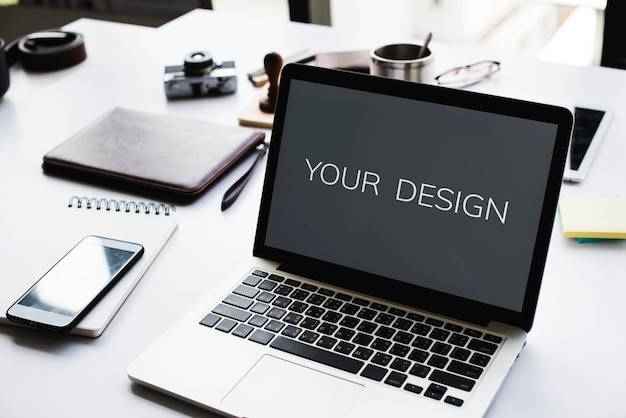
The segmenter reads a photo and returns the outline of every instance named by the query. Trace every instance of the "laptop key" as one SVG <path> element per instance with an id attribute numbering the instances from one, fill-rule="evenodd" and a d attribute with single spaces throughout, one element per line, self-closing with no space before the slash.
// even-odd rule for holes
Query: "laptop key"
<path id="1" fill-rule="evenodd" d="M 383 366 L 387 366 L 391 360 L 393 356 L 379 352 L 377 352 L 374 356 L 371 361 L 376 364 Z"/>
<path id="2" fill-rule="evenodd" d="M 387 372 L 388 371 L 384 368 L 370 364 L 362 371 L 361 376 L 377 381 L 382 381 Z"/>
<path id="3" fill-rule="evenodd" d="M 251 275 L 252 276 L 248 276 L 243 282 L 245 284 L 254 287 L 258 285 L 262 280 L 261 278 L 257 276 Z"/>
<path id="4" fill-rule="evenodd" d="M 293 287 L 284 284 L 280 284 L 273 292 L 279 295 L 286 296 L 290 294 L 293 290 Z"/>
<path id="5" fill-rule="evenodd" d="M 339 369 L 350 373 L 355 374 L 363 367 L 364 362 L 353 358 L 347 357 L 337 353 L 328 351 L 280 336 L 278 336 L 271 342 L 270 347 L 307 359 Z"/>
<path id="6" fill-rule="evenodd" d="M 300 324 L 301 327 L 311 330 L 313 330 L 319 325 L 321 321 L 311 318 L 305 318 Z"/>
<path id="7" fill-rule="evenodd" d="M 249 286 L 245 285 L 240 285 L 232 291 L 234 292 L 232 293 L 249 298 L 253 298 L 257 296 L 260 292 L 259 290 Z"/>
<path id="8" fill-rule="evenodd" d="M 357 315 L 359 318 L 367 320 L 372 320 L 376 315 L 376 311 L 373 310 L 368 308 L 362 308 Z"/>
<path id="9" fill-rule="evenodd" d="M 300 301 L 304 301 L 310 294 L 309 292 L 301 289 L 295 289 L 290 296 L 292 298 Z"/>
<path id="10" fill-rule="evenodd" d="M 320 288 L 318 291 L 320 294 L 325 296 L 332 297 L 335 293 L 335 292 L 329 289 L 324 288 Z"/>
<path id="11" fill-rule="evenodd" d="M 269 308 L 269 305 L 268 305 L 264 303 L 258 302 L 254 304 L 250 310 L 254 313 L 261 314 L 265 313 Z"/>
<path id="12" fill-rule="evenodd" d="M 263 345 L 266 345 L 271 341 L 275 334 L 265 331 L 258 329 L 256 329 L 249 338 L 250 341 L 253 341 Z"/>
<path id="13" fill-rule="evenodd" d="M 321 347 L 323 348 L 330 349 L 334 346 L 337 341 L 337 339 L 330 337 L 326 336 L 322 336 L 317 342 L 316 345 Z"/>
<path id="14" fill-rule="evenodd" d="M 241 322 L 245 322 L 249 319 L 252 314 L 234 307 L 229 306 L 222 304 L 220 304 L 214 308 L 212 312 Z"/>
<path id="15" fill-rule="evenodd" d="M 366 321 L 362 321 L 357 328 L 358 331 L 369 334 L 373 333 L 377 326 L 376 324 Z"/>
<path id="16" fill-rule="evenodd" d="M 294 325 L 297 325 L 304 317 L 301 315 L 293 312 L 289 312 L 283 319 L 284 322 Z"/>
<path id="17" fill-rule="evenodd" d="M 231 333 L 234 335 L 244 338 L 246 338 L 254 329 L 253 327 L 248 325 L 242 324 L 241 324 L 237 326 L 237 328 Z"/>
<path id="18" fill-rule="evenodd" d="M 390 307 L 388 312 L 393 315 L 398 317 L 402 317 L 405 316 L 407 312 L 404 310 L 392 307 L 391 309 Z"/>
<path id="19" fill-rule="evenodd" d="M 317 331 L 323 334 L 330 335 L 332 335 L 338 328 L 338 326 L 334 324 L 324 322 L 318 327 Z"/>
<path id="20" fill-rule="evenodd" d="M 312 344 L 319 338 L 320 334 L 310 331 L 305 331 L 300 335 L 299 340 Z"/>
<path id="21" fill-rule="evenodd" d="M 237 307 L 243 309 L 247 309 L 253 304 L 253 300 L 252 300 L 232 294 L 229 294 L 224 298 L 223 303 Z"/>
<path id="22" fill-rule="evenodd" d="M 465 345 L 469 339 L 469 337 L 461 334 L 455 333 L 449 338 L 448 342 L 454 345 L 461 347 L 465 346 Z"/>
<path id="23" fill-rule="evenodd" d="M 390 368 L 391 368 L 398 371 L 405 372 L 410 368 L 411 362 L 407 360 L 397 358 L 391 363 Z"/>
<path id="24" fill-rule="evenodd" d="M 262 292 L 257 298 L 258 301 L 268 303 L 272 301 L 276 296 L 275 295 L 268 292 Z"/>
<path id="25" fill-rule="evenodd" d="M 386 313 L 381 313 L 373 320 L 377 323 L 385 325 L 391 325 L 392 323 L 396 318 L 393 316 Z"/>
<path id="26" fill-rule="evenodd" d="M 438 328 L 434 328 L 436 329 L 433 329 L 429 336 L 429 337 L 440 341 L 444 341 L 449 337 L 450 333 L 449 331 Z"/>
<path id="27" fill-rule="evenodd" d="M 451 357 L 458 360 L 464 361 L 468 359 L 471 353 L 470 351 L 465 349 L 460 348 L 456 347 L 458 348 L 454 348 L 450 355 L 450 357 Z"/>
<path id="28" fill-rule="evenodd" d="M 446 403 L 456 406 L 461 407 L 464 401 L 461 399 L 455 397 L 449 396 L 447 396 L 444 401 Z"/>
<path id="29" fill-rule="evenodd" d="M 345 303 L 339 310 L 340 312 L 348 315 L 352 315 L 357 314 L 355 313 L 359 311 L 359 306 L 349 303 Z"/>
<path id="30" fill-rule="evenodd" d="M 429 355 L 429 353 L 425 351 L 418 349 L 413 349 L 409 355 L 409 359 L 420 363 L 424 363 L 427 359 Z"/>
<path id="31" fill-rule="evenodd" d="M 346 316 L 340 321 L 339 325 L 343 327 L 352 328 L 357 327 L 355 326 L 359 323 L 359 319 L 353 317 Z"/>
<path id="32" fill-rule="evenodd" d="M 448 367 L 447 370 L 473 379 L 478 379 L 481 375 L 484 369 L 483 368 L 454 360 L 453 360 Z"/>
<path id="33" fill-rule="evenodd" d="M 434 370 L 429 377 L 429 380 L 459 389 L 465 391 L 471 391 L 474 386 L 476 382 L 473 380 L 459 376 L 439 370 Z"/>
<path id="34" fill-rule="evenodd" d="M 318 290 L 318 287 L 314 285 L 306 283 L 303 283 L 301 286 L 301 288 L 307 291 L 314 292 Z"/>
<path id="35" fill-rule="evenodd" d="M 491 358 L 490 356 L 485 355 L 477 353 L 474 353 L 470 359 L 469 362 L 476 365 L 484 367 L 488 364 Z"/>
<path id="36" fill-rule="evenodd" d="M 352 298 L 351 296 L 344 293 L 336 293 L 335 297 L 340 300 L 344 301 L 348 301 L 352 300 Z"/>
<path id="37" fill-rule="evenodd" d="M 355 349 L 352 355 L 354 357 L 362 360 L 366 360 L 370 358 L 374 352 L 373 350 L 363 347 L 360 346 L 356 349 Z"/>
<path id="38" fill-rule="evenodd" d="M 216 325 L 218 321 L 222 318 L 220 316 L 210 313 L 209 312 L 200 322 L 200 324 L 210 327 L 212 327 Z"/>
<path id="39" fill-rule="evenodd" d="M 452 346 L 448 344 L 439 342 L 436 342 L 431 349 L 431 351 L 437 354 L 443 355 L 447 355 L 450 351 L 452 348 Z"/>
<path id="40" fill-rule="evenodd" d="M 440 401 L 447 390 L 447 387 L 432 383 L 427 389 L 423 395 Z"/>
<path id="41" fill-rule="evenodd" d="M 274 319 L 281 319 L 286 313 L 286 311 L 282 309 L 275 307 L 273 308 L 267 312 L 267 316 Z"/>
<path id="42" fill-rule="evenodd" d="M 257 327 L 261 327 L 267 323 L 268 319 L 260 315 L 254 315 L 248 322 L 248 323 Z"/>
<path id="43" fill-rule="evenodd" d="M 336 310 L 340 308 L 343 303 L 343 302 L 337 299 L 331 298 L 330 297 L 323 305 L 324 308 L 332 310 Z"/>
<path id="44" fill-rule="evenodd" d="M 407 375 L 394 371 L 392 371 L 387 378 L 384 383 L 396 387 L 401 387 L 404 382 L 406 381 L 407 377 Z"/>
<path id="45" fill-rule="evenodd" d="M 361 333 L 359 333 L 354 337 L 353 342 L 356 344 L 362 345 L 366 346 L 370 344 L 374 337 L 373 336 Z"/>
<path id="46" fill-rule="evenodd" d="M 305 301 L 309 303 L 318 306 L 322 304 L 326 299 L 326 297 L 322 295 L 318 294 L 311 294 Z"/>
<path id="47" fill-rule="evenodd" d="M 334 351 L 336 351 L 340 353 L 348 355 L 349 354 L 354 350 L 355 346 L 354 344 L 349 343 L 345 341 L 339 341 L 339 342 L 335 347 Z"/>
<path id="48" fill-rule="evenodd" d="M 433 354 L 429 360 L 428 360 L 427 364 L 434 367 L 442 369 L 446 366 L 448 362 L 448 358 L 434 354 Z"/>
<path id="49" fill-rule="evenodd" d="M 283 330 L 282 334 L 287 336 L 290 337 L 295 338 L 299 335 L 302 330 L 301 328 L 290 325 L 289 325 Z"/>
<path id="50" fill-rule="evenodd" d="M 271 291 L 278 285 L 276 282 L 269 280 L 264 280 L 258 287 L 263 290 L 267 291 Z"/>
<path id="51" fill-rule="evenodd" d="M 355 331 L 351 329 L 347 328 L 341 328 L 335 333 L 335 337 L 348 341 L 355 335 Z"/>
<path id="52" fill-rule="evenodd" d="M 225 318 L 217 325 L 215 329 L 222 331 L 227 333 L 231 331 L 238 323 L 230 319 L 226 318 Z"/>
<path id="53" fill-rule="evenodd" d="M 286 279 L 285 282 L 285 284 L 290 285 L 288 286 L 298 287 L 303 283 L 297 280 L 291 279 Z"/>
<path id="54" fill-rule="evenodd" d="M 270 274 L 268 278 L 274 281 L 278 282 L 282 282 L 286 279 L 282 276 L 274 274 Z"/>
<path id="55" fill-rule="evenodd" d="M 307 309 L 309 305 L 300 301 L 295 300 L 289 307 L 290 310 L 298 313 L 302 313 L 307 310 Z"/>
<path id="56" fill-rule="evenodd" d="M 420 394 L 423 390 L 423 388 L 419 386 L 413 384 L 407 383 L 404 387 L 404 389 L 413 393 Z"/>
<path id="57" fill-rule="evenodd" d="M 272 304 L 275 306 L 282 308 L 286 308 L 288 306 L 292 303 L 292 300 L 288 298 L 281 296 L 280 296 L 276 298 Z"/>
<path id="58" fill-rule="evenodd" d="M 395 322 L 394 322 L 392 326 L 403 331 L 408 331 L 411 327 L 413 323 L 413 322 L 407 319 L 403 318 L 397 318 Z"/>
<path id="59" fill-rule="evenodd" d="M 490 355 L 494 354 L 498 347 L 497 345 L 486 341 L 476 339 L 472 339 L 468 345 L 467 348 L 481 353 Z"/>
<path id="60" fill-rule="evenodd" d="M 490 334 L 485 334 L 483 337 L 484 340 L 489 341 L 494 343 L 499 344 L 503 341 L 503 338 L 499 336 L 497 336 Z"/>
<path id="61" fill-rule="evenodd" d="M 264 328 L 269 331 L 276 332 L 276 333 L 280 331 L 285 325 L 285 324 L 279 321 L 273 320 L 271 320 Z"/>
<path id="62" fill-rule="evenodd" d="M 430 372 L 431 368 L 420 364 L 414 364 L 414 365 L 409 372 L 409 374 L 419 377 L 425 378 L 428 374 Z"/>

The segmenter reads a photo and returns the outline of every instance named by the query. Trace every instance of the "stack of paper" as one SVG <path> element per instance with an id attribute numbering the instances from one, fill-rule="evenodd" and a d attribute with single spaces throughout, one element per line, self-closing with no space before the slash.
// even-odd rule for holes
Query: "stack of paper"
<path id="1" fill-rule="evenodd" d="M 559 202 L 559 212 L 564 236 L 581 239 L 626 239 L 626 198 L 620 197 L 562 196 Z"/>

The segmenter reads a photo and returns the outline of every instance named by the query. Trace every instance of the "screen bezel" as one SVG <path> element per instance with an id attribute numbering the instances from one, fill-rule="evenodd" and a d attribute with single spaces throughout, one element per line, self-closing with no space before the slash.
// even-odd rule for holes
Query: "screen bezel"
<path id="1" fill-rule="evenodd" d="M 86 314 L 106 293 L 139 259 L 144 254 L 144 248 L 140 244 L 92 235 L 88 235 L 83 238 L 75 245 L 42 276 L 7 310 L 7 318 L 13 321 L 37 327 L 60 331 L 66 331 L 74 327 Z M 24 299 L 29 296 L 48 275 L 71 253 L 81 245 L 85 244 L 89 241 L 93 241 L 95 245 L 130 252 L 131 256 L 119 269 L 116 274 L 110 276 L 107 282 L 94 294 L 86 298 L 87 302 L 73 315 L 65 314 L 21 304 Z"/>
<path id="2" fill-rule="evenodd" d="M 349 72 L 296 64 L 289 64 L 283 69 L 273 128 L 266 173 L 254 245 L 254 256 L 269 259 L 281 263 L 281 269 L 316 279 L 331 284 L 428 311 L 469 321 L 483 326 L 493 320 L 513 325 L 529 331 L 532 325 L 556 210 L 573 122 L 571 111 L 561 107 L 535 103 L 441 87 L 401 81 Z M 416 100 L 447 105 L 551 123 L 558 127 L 538 230 L 522 310 L 518 312 L 451 295 L 311 258 L 269 246 L 265 244 L 275 176 L 280 152 L 285 114 L 292 80 L 299 80 Z M 468 319 L 468 312 L 472 312 L 472 317 Z"/>

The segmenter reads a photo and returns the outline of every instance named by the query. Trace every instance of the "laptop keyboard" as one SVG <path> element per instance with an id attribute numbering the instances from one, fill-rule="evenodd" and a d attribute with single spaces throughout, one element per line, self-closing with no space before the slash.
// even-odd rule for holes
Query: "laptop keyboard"
<path id="1" fill-rule="evenodd" d="M 261 344 L 404 390 L 459 407 L 463 404 L 502 343 L 504 338 L 472 328 L 343 293 L 260 270 L 254 270 L 229 294 L 199 322 L 203 325 Z"/>

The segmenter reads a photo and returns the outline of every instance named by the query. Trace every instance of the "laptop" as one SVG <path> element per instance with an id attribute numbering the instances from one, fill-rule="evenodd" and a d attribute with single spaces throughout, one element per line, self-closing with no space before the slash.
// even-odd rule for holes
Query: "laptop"
<path id="1" fill-rule="evenodd" d="M 533 322 L 574 118 L 565 108 L 292 63 L 283 69 L 252 257 L 238 267 L 128 367 L 129 379 L 227 417 L 345 417 L 484 416 L 522 349 Z"/>

